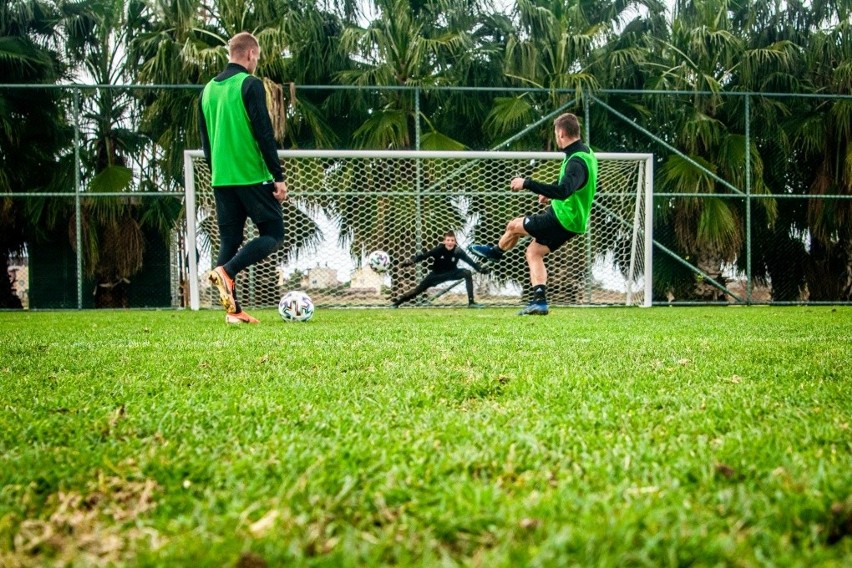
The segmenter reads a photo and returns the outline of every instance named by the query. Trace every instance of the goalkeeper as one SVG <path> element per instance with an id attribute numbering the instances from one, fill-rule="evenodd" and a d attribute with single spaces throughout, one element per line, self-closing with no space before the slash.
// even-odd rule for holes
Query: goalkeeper
<path id="1" fill-rule="evenodd" d="M 412 266 L 416 263 L 431 258 L 433 262 L 429 274 L 413 289 L 392 301 L 392 307 L 397 308 L 403 303 L 413 299 L 431 287 L 445 282 L 465 279 L 469 308 L 478 308 L 483 307 L 474 301 L 472 274 L 470 270 L 458 268 L 457 264 L 460 259 L 472 267 L 478 272 L 485 274 L 489 272 L 469 257 L 461 248 L 457 247 L 456 238 L 453 231 L 447 231 L 444 235 L 442 243 L 433 249 L 417 254 L 407 261 L 402 263 L 401 266 Z"/>

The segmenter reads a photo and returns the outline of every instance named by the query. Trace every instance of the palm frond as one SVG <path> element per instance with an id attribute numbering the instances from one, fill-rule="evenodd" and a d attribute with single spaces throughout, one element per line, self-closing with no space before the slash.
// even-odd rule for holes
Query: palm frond
<path id="1" fill-rule="evenodd" d="M 465 145 L 437 131 L 431 131 L 423 134 L 421 138 L 421 149 L 428 151 L 462 151 L 468 149 Z"/>
<path id="2" fill-rule="evenodd" d="M 519 130 L 533 121 L 533 109 L 527 97 L 522 95 L 515 97 L 495 97 L 492 108 L 485 120 L 483 127 L 491 138 L 500 138 Z"/>
<path id="3" fill-rule="evenodd" d="M 733 259 L 742 246 L 743 240 L 743 223 L 729 202 L 723 199 L 709 198 L 702 201 L 702 208 L 698 222 L 695 240 L 699 246 L 720 253 L 729 261 Z"/>
<path id="4" fill-rule="evenodd" d="M 714 193 L 716 183 L 714 177 L 709 173 L 716 174 L 716 166 L 700 156 L 688 156 L 692 162 L 677 154 L 671 154 L 660 168 L 660 179 L 666 192 L 675 193 Z"/>
<path id="5" fill-rule="evenodd" d="M 389 109 L 375 112 L 353 133 L 353 137 L 360 148 L 373 148 L 399 149 L 407 147 L 407 141 L 404 137 L 407 133 L 406 114 L 399 110 Z"/>

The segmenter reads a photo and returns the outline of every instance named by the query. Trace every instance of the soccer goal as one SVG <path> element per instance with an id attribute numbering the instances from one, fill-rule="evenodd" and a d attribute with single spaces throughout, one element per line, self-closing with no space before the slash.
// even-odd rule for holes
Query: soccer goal
<path id="1" fill-rule="evenodd" d="M 510 219 L 539 211 L 537 196 L 529 192 L 509 192 L 509 180 L 520 175 L 548 182 L 556 181 L 564 154 L 557 152 L 466 152 L 289 150 L 278 151 L 288 184 L 290 199 L 281 207 L 286 233 L 283 249 L 237 276 L 241 304 L 256 307 L 273 307 L 288 290 L 304 290 L 319 307 L 383 307 L 400 294 L 414 287 L 430 268 L 424 264 L 403 268 L 400 262 L 437 245 L 447 230 L 455 231 L 459 247 L 465 250 L 473 243 L 495 243 Z M 652 154 L 599 153 L 599 180 L 588 233 L 573 240 L 546 258 L 549 301 L 554 305 L 651 305 L 652 203 Z M 204 277 L 216 262 L 219 241 L 209 169 L 200 150 L 185 151 L 187 243 L 196 243 L 196 254 L 188 254 L 189 304 L 192 309 L 218 306 L 218 295 Z M 529 278 L 524 253 L 528 240 L 523 240 L 498 263 L 489 264 L 490 274 L 474 274 L 476 302 L 493 306 L 516 306 L 528 300 Z M 463 285 L 440 295 L 430 306 L 459 306 L 468 303 Z M 365 260 L 373 250 L 386 250 L 393 261 L 389 270 L 381 274 L 371 269 Z M 245 240 L 256 236 L 256 228 L 248 221 Z"/>

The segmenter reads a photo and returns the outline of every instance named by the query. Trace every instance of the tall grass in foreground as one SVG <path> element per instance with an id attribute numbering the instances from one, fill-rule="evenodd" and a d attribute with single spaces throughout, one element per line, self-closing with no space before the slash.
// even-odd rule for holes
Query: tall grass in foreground
<path id="1" fill-rule="evenodd" d="M 261 326 L 227 327 L 220 312 L 116 312 L 0 313 L 0 565 L 319 566 L 417 565 L 522 566 L 652 566 L 717 565 L 850 566 L 852 552 L 852 307 L 753 308 L 556 309 L 546 318 L 517 318 L 512 310 L 320 310 L 308 324 L 284 324 L 274 312 L 259 313 Z"/>

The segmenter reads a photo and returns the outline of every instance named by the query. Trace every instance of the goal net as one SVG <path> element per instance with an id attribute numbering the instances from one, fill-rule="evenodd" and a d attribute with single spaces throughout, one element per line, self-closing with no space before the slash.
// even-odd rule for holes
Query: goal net
<path id="1" fill-rule="evenodd" d="M 535 193 L 508 191 L 511 177 L 522 176 L 555 183 L 564 154 L 555 152 L 471 152 L 279 150 L 290 198 L 281 206 L 286 236 L 282 249 L 237 276 L 237 288 L 242 305 L 254 307 L 275 307 L 283 294 L 293 289 L 307 292 L 318 307 L 388 307 L 392 299 L 413 288 L 430 271 L 427 263 L 401 267 L 401 262 L 438 245 L 448 230 L 455 232 L 459 246 L 466 251 L 471 244 L 496 244 L 508 221 L 540 210 Z M 548 299 L 552 305 L 651 305 L 652 156 L 648 154 L 601 154 L 599 158 L 598 186 L 587 234 L 575 238 L 544 259 L 548 272 Z M 187 242 L 196 244 L 196 255 L 188 254 L 190 308 L 218 306 L 218 294 L 205 277 L 217 259 L 219 240 L 209 169 L 199 149 L 185 152 Z M 498 263 L 486 263 L 491 271 L 486 275 L 473 272 L 474 292 L 477 303 L 493 306 L 517 306 L 529 300 L 529 277 L 524 252 L 529 239 L 524 239 Z M 434 287 L 406 306 L 454 307 L 468 304 L 463 280 Z M 388 253 L 393 262 L 386 273 L 377 273 L 367 265 L 368 255 L 378 249 Z M 245 229 L 245 242 L 258 234 L 250 220 Z M 459 268 L 471 268 L 461 261 Z"/>

